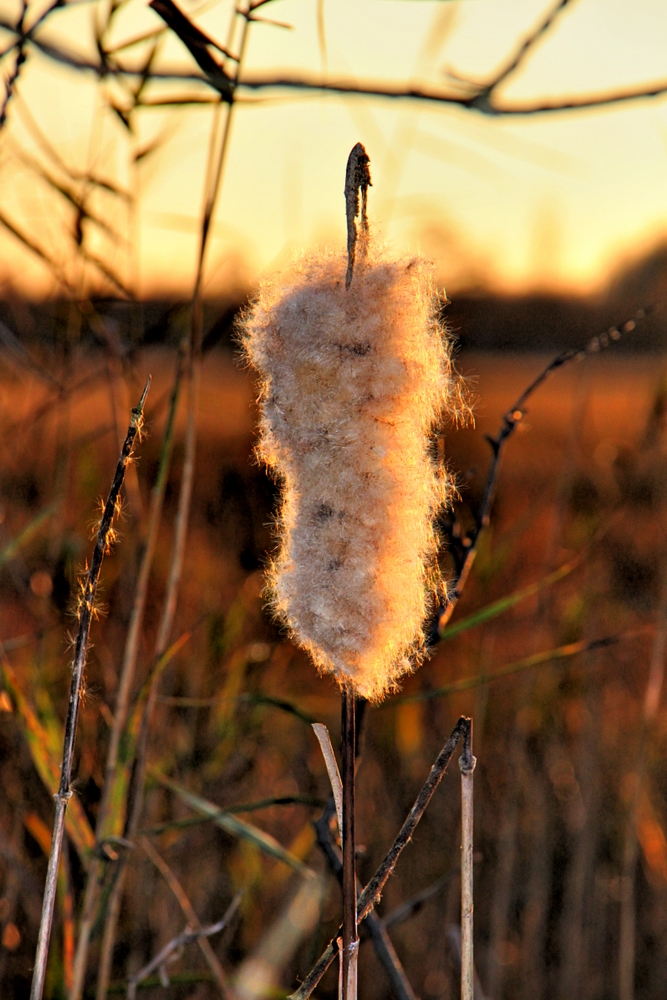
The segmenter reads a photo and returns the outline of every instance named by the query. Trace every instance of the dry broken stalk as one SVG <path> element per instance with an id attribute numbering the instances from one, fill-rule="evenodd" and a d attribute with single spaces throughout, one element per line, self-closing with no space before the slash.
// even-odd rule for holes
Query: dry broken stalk
<path id="1" fill-rule="evenodd" d="M 470 732 L 471 720 L 461 716 L 431 769 L 428 778 L 419 793 L 393 844 L 379 867 L 360 895 L 357 901 L 357 918 L 360 923 L 374 908 L 379 899 L 387 881 L 392 874 L 402 852 L 410 841 L 433 795 L 444 775 L 459 740 L 466 738 L 466 734 Z M 330 942 L 306 978 L 288 1000 L 307 1000 L 316 988 L 323 976 L 334 960 L 338 951 L 337 940 L 343 928 L 339 928 L 337 934 Z"/>
<path id="2" fill-rule="evenodd" d="M 316 722 L 313 726 L 323 753 L 333 792 L 321 816 L 314 824 L 318 843 L 333 873 L 342 885 L 342 858 L 332 843 L 330 821 L 335 811 L 338 818 L 339 830 L 342 831 L 342 783 L 327 728 Z M 416 1000 L 415 996 L 399 959 L 394 949 L 385 924 L 372 910 L 365 919 L 364 924 L 377 956 L 387 975 L 396 1000 Z M 356 739 L 358 760 L 359 731 L 360 719 L 358 715 Z"/>
<path id="3" fill-rule="evenodd" d="M 56 808 L 46 880 L 30 999 L 41 1000 L 44 986 L 55 899 L 58 870 L 64 840 L 65 816 L 68 802 L 72 794 L 71 787 L 74 749 L 91 622 L 95 614 L 95 598 L 103 559 L 113 540 L 113 520 L 119 509 L 120 492 L 136 439 L 141 435 L 144 407 L 151 380 L 149 376 L 138 405 L 132 411 L 130 423 L 117 465 L 110 492 L 106 502 L 97 534 L 96 543 L 90 567 L 82 587 L 78 610 L 79 627 L 76 640 L 65 730 L 62 767 L 59 790 L 55 796 Z"/>

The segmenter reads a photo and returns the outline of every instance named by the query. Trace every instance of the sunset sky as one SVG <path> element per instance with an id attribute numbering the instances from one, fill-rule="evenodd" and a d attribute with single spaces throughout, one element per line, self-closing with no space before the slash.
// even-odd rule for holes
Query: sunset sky
<path id="1" fill-rule="evenodd" d="M 421 250 L 435 260 L 440 280 L 452 289 L 473 283 L 513 290 L 548 286 L 586 291 L 601 288 L 619 263 L 636 258 L 667 237 L 667 96 L 583 111 L 493 117 L 457 107 L 415 101 L 241 88 L 221 191 L 206 271 L 209 292 L 235 281 L 254 282 L 262 272 L 278 267 L 295 249 L 344 241 L 343 180 L 347 153 L 360 140 L 370 153 L 373 182 L 370 203 L 372 225 L 397 252 Z M 63 186 L 67 175 L 48 150 L 52 148 L 73 174 L 93 173 L 120 186 L 133 201 L 99 192 L 90 202 L 103 225 L 84 224 L 85 244 L 137 294 L 188 294 L 194 271 L 212 107 L 142 108 L 133 115 L 131 132 L 107 104 L 124 100 L 119 84 L 60 66 L 30 47 L 0 138 L 0 214 L 61 265 L 71 287 L 81 287 L 85 272 L 72 256 L 73 207 L 38 172 L 44 168 Z M 277 0 L 261 9 L 262 16 L 290 25 L 252 24 L 241 78 L 308 72 L 322 79 L 448 87 L 448 72 L 483 82 L 493 76 L 553 5 L 540 0 Z M 667 82 L 667 4 L 662 0 L 574 0 L 498 92 L 497 102 L 515 105 Z M 96 0 L 55 11 L 39 29 L 39 39 L 94 60 L 94 23 L 104 24 L 109 0 Z M 25 292 L 42 294 L 55 287 L 51 271 L 0 226 L 0 277 Z M 106 48 L 163 26 L 143 0 L 126 0 L 105 37 Z M 180 7 L 215 40 L 226 41 L 232 8 L 228 2 L 180 0 Z M 170 33 L 161 43 L 154 67 L 197 70 L 182 44 Z M 191 84 L 148 85 L 149 98 L 194 91 Z M 0 22 L 14 24 L 21 11 L 16 0 L 0 0 Z M 138 62 L 148 43 L 126 50 L 122 58 Z M 133 156 L 159 138 L 157 149 L 133 164 Z M 29 6 L 29 26 L 46 4 L 42 0 Z M 15 58 L 10 54 L 0 64 L 7 79 Z M 0 31 L 3 51 L 11 35 Z"/>

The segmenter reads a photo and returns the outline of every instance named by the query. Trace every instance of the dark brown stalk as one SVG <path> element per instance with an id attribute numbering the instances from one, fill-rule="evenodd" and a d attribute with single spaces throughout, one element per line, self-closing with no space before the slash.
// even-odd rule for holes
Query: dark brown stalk
<path id="1" fill-rule="evenodd" d="M 343 882 L 343 863 L 339 852 L 334 846 L 331 839 L 331 820 L 334 815 L 338 816 L 339 808 L 336 799 L 340 791 L 340 816 L 343 812 L 342 797 L 342 784 L 326 727 L 317 722 L 313 727 L 316 733 L 327 767 L 332 788 L 334 792 L 327 803 L 321 816 L 315 823 L 315 831 L 318 845 L 327 860 L 329 867 L 342 886 Z M 395 951 L 385 925 L 375 912 L 370 912 L 364 922 L 364 928 L 367 932 L 379 961 L 387 974 L 396 1000 L 416 1000 L 416 999 L 399 958 Z M 359 765 L 359 734 L 362 724 L 361 712 L 357 712 L 355 737 L 357 746 L 357 768 Z M 343 829 L 342 818 L 339 822 L 339 830 Z M 360 887 L 357 880 L 357 892 Z"/>
<path id="2" fill-rule="evenodd" d="M 105 835 L 104 829 L 108 816 L 109 803 L 108 796 L 112 789 L 118 765 L 118 751 L 128 715 L 131 693 L 135 677 L 139 643 L 147 598 L 149 578 L 157 542 L 173 447 L 175 420 L 183 371 L 182 361 L 179 356 L 172 390 L 156 480 L 152 490 L 149 517 L 123 658 L 106 767 L 104 791 L 98 819 L 98 840 Z"/>
<path id="3" fill-rule="evenodd" d="M 362 143 L 357 143 L 350 152 L 347 162 L 344 193 L 346 205 L 347 243 L 348 264 L 346 275 L 346 290 L 350 287 L 352 280 L 357 248 L 358 234 L 355 220 L 359 215 L 362 229 L 362 240 L 366 241 L 368 234 L 367 198 L 367 189 L 371 185 L 370 170 L 370 160 Z"/>
<path id="4" fill-rule="evenodd" d="M 402 852 L 409 842 L 447 768 L 458 742 L 469 731 L 470 720 L 461 716 L 446 743 L 433 765 L 427 779 L 395 840 L 383 861 L 357 900 L 357 919 L 360 923 L 373 909 L 380 898 L 383 888 L 393 871 Z M 337 940 L 343 928 L 339 930 L 299 988 L 290 996 L 289 1000 L 307 1000 L 315 989 L 337 954 Z"/>
<path id="5" fill-rule="evenodd" d="M 58 870 L 63 845 L 67 804 L 72 794 L 71 789 L 74 749 L 91 622 L 95 613 L 95 598 L 103 559 L 111 544 L 113 518 L 117 512 L 120 492 L 136 439 L 141 431 L 145 401 L 150 385 L 149 377 L 137 407 L 133 409 L 130 424 L 121 452 L 109 495 L 104 508 L 91 564 L 83 586 L 79 604 L 79 626 L 76 640 L 66 722 L 60 784 L 56 798 L 56 809 L 35 962 L 30 999 L 41 1000 L 43 993 L 56 890 Z"/>
<path id="6" fill-rule="evenodd" d="M 354 692 L 348 686 L 342 690 L 341 732 L 343 797 L 343 820 L 342 843 L 343 863 L 342 878 L 343 914 L 342 953 L 342 1000 L 356 1000 L 359 939 L 357 925 L 357 891 L 355 853 L 355 815 L 356 707 Z"/>

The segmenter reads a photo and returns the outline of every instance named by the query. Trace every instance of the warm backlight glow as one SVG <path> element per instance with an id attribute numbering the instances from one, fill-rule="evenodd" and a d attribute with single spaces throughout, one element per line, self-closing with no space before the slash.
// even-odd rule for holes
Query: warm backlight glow
<path id="1" fill-rule="evenodd" d="M 646 99 L 589 110 L 520 117 L 494 117 L 451 105 L 302 92 L 240 89 L 207 263 L 206 286 L 210 293 L 255 282 L 259 274 L 288 261 L 295 248 L 340 244 L 344 237 L 343 174 L 347 153 L 357 140 L 366 144 L 373 166 L 372 218 L 377 229 L 400 253 L 420 250 L 435 261 L 437 277 L 453 290 L 470 284 L 509 289 L 549 287 L 585 290 L 603 286 L 613 266 L 663 239 L 667 223 L 667 98 Z M 99 262 L 135 295 L 188 294 L 193 281 L 212 106 L 139 107 L 124 123 L 122 116 L 137 80 L 103 80 L 59 64 L 29 45 L 0 140 L 1 277 L 24 292 L 41 293 L 66 285 L 76 295 L 89 282 L 108 289 Z M 308 74 L 317 78 L 446 89 L 454 74 L 481 82 L 500 72 L 551 6 L 543 0 L 474 0 L 434 3 L 406 0 L 281 0 L 261 8 L 268 23 L 252 24 L 240 79 Z M 667 79 L 667 7 L 662 0 L 583 0 L 569 5 L 500 88 L 497 100 L 514 105 L 640 88 Z M 96 58 L 94 25 L 106 25 L 108 4 L 94 1 L 56 9 L 39 29 L 38 38 L 84 60 Z M 153 39 L 126 48 L 129 41 L 165 28 L 161 19 L 140 0 L 127 0 L 104 33 L 105 48 L 127 64 L 142 65 Z M 231 12 L 229 2 L 181 2 L 182 10 L 221 44 L 226 44 Z M 152 69 L 198 72 L 186 49 L 171 32 L 161 32 Z M 147 103 L 186 96 L 210 97 L 212 92 L 194 83 L 150 82 L 141 98 Z M 20 3 L 0 0 L 0 21 L 12 26 L 20 16 Z M 113 184 L 120 193 L 86 187 L 86 173 Z M 71 193 L 85 194 L 88 217 L 77 218 Z M 34 244 L 31 252 L 8 229 L 7 222 Z M 10 76 L 14 55 L 2 60 L 4 78 Z M 88 258 L 75 257 L 77 232 Z M 34 249 L 55 260 L 55 268 L 46 266 Z M 28 25 L 45 5 L 34 3 Z M 3 50 L 11 35 L 0 30 Z"/>

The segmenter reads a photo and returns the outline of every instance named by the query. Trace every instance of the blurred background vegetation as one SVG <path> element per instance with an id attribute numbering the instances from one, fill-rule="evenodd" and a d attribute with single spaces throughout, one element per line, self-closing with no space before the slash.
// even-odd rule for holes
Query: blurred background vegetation
<path id="1" fill-rule="evenodd" d="M 135 0 L 24 4 L 0 0 L 1 65 L 5 83 L 0 134 L 0 669 L 0 992 L 22 998 L 29 989 L 60 759 L 78 578 L 91 552 L 90 530 L 147 373 L 153 373 L 145 439 L 127 478 L 119 541 L 101 573 L 103 614 L 94 626 L 46 993 L 51 998 L 72 997 L 83 926 L 89 936 L 84 995 L 115 995 L 184 925 L 218 921 L 238 889 L 245 890 L 238 915 L 208 948 L 190 944 L 139 987 L 146 997 L 284 997 L 338 926 L 341 894 L 317 846 L 314 825 L 330 793 L 310 721 L 324 721 L 337 738 L 339 699 L 263 613 L 261 572 L 271 546 L 275 487 L 253 462 L 253 378 L 236 363 L 232 324 L 262 273 L 313 242 L 343 243 L 342 179 L 347 152 L 361 138 L 372 156 L 372 223 L 396 250 L 428 252 L 452 301 L 445 314 L 460 340 L 459 367 L 474 381 L 477 425 L 441 436 L 440 451 L 460 477 L 455 534 L 466 534 L 481 505 L 490 456 L 484 434 L 495 434 L 508 407 L 556 350 L 582 343 L 651 304 L 651 315 L 607 349 L 565 369 L 538 391 L 503 457 L 493 513 L 462 600 L 432 657 L 395 697 L 365 713 L 358 793 L 361 880 L 373 874 L 460 713 L 476 720 L 476 959 L 482 997 L 658 997 L 667 988 L 667 812 L 662 684 L 667 626 L 667 386 L 664 361 L 666 254 L 664 5 L 588 0 L 550 6 L 536 0 L 276 2 L 257 7 L 183 3 L 182 10 L 218 47 L 179 23 L 166 2 L 159 15 Z M 386 891 L 379 911 L 417 997 L 457 995 L 459 782 L 446 777 Z M 393 992 L 370 943 L 362 945 L 361 984 L 368 1000 Z M 148 573 L 145 606 L 133 646 L 141 570 Z M 337 978 L 330 971 L 316 995 L 334 998 Z"/>

